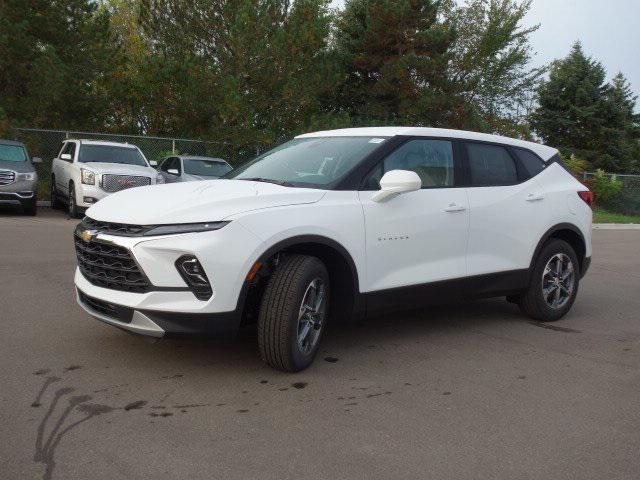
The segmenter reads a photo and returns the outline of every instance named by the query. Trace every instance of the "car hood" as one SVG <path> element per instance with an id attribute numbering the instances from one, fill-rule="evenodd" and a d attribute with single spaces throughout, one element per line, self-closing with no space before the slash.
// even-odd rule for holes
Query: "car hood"
<path id="1" fill-rule="evenodd" d="M 97 174 L 131 175 L 140 176 L 145 176 L 154 178 L 157 173 L 157 171 L 151 167 L 135 165 L 131 165 L 112 163 L 89 162 L 91 163 L 79 163 L 80 167 L 90 170 Z"/>
<path id="2" fill-rule="evenodd" d="M 10 170 L 21 173 L 25 173 L 32 172 L 35 170 L 31 162 L 27 161 L 20 162 L 4 161 L 0 160 L 0 170 L 6 170 L 4 169 Z"/>
<path id="3" fill-rule="evenodd" d="M 223 220 L 232 215 L 249 211 L 289 205 L 316 203 L 326 194 L 325 190 L 285 187 L 269 183 L 237 180 L 208 180 L 210 181 L 176 183 L 127 189 L 104 198 L 87 210 L 87 216 L 100 221 L 139 225 L 151 225 L 208 222 Z"/>

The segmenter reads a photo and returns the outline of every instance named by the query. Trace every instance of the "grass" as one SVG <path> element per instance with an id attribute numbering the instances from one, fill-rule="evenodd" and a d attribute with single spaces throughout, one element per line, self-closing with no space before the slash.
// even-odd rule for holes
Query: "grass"
<path id="1" fill-rule="evenodd" d="M 640 215 L 628 215 L 616 213 L 605 210 L 601 208 L 596 208 L 593 213 L 593 223 L 613 223 L 628 224 L 633 223 L 640 224 Z"/>

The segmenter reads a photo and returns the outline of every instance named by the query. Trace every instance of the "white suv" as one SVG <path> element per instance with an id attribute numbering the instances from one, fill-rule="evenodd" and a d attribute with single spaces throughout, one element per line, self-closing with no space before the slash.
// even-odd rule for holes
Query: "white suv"
<path id="1" fill-rule="evenodd" d="M 78 303 L 92 316 L 123 329 L 151 336 L 234 333 L 241 325 L 257 321 L 261 358 L 277 369 L 297 372 L 314 360 L 327 319 L 356 318 L 453 299 L 505 296 L 538 321 L 556 321 L 568 312 L 576 297 L 579 281 L 589 267 L 591 256 L 591 193 L 565 170 L 554 148 L 508 138 L 451 130 L 394 127 L 338 130 L 302 135 L 254 159 L 219 180 L 175 184 L 125 191 L 111 196 L 90 208 L 74 234 L 78 263 L 75 279 Z"/>
<path id="2" fill-rule="evenodd" d="M 130 144 L 88 140 L 67 140 L 62 143 L 58 156 L 53 160 L 51 179 L 51 201 L 53 209 L 61 207 L 61 202 L 66 203 L 70 216 L 74 218 L 78 217 L 80 212 L 110 194 L 125 189 L 165 182 L 163 178 L 153 167 L 158 163 L 148 161 L 138 147 Z"/>

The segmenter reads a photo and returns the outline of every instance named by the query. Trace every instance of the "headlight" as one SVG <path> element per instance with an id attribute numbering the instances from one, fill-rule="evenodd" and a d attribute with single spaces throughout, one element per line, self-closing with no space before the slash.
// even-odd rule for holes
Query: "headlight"
<path id="1" fill-rule="evenodd" d="M 164 178 L 161 174 L 157 174 L 156 179 L 156 184 L 163 184 L 165 183 L 165 179 Z"/>
<path id="2" fill-rule="evenodd" d="M 94 172 L 87 169 L 82 168 L 81 171 L 81 180 L 83 184 L 91 185 L 95 185 L 95 174 Z"/>
<path id="3" fill-rule="evenodd" d="M 144 233 L 144 236 L 152 236 L 176 234 L 212 231 L 220 229 L 229 223 L 228 221 L 221 221 L 217 222 L 185 224 L 163 225 L 155 227 Z"/>
<path id="4" fill-rule="evenodd" d="M 30 172 L 26 173 L 18 173 L 17 178 L 18 181 L 31 181 L 35 180 L 36 176 L 36 172 Z"/>

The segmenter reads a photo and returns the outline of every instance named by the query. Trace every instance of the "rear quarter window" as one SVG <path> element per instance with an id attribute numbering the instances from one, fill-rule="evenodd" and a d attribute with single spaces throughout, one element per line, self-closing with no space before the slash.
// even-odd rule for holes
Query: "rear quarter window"
<path id="1" fill-rule="evenodd" d="M 545 167 L 545 163 L 537 155 L 530 151 L 518 148 L 513 148 L 521 168 L 521 171 L 524 177 L 523 180 L 527 180 L 539 174 Z"/>

